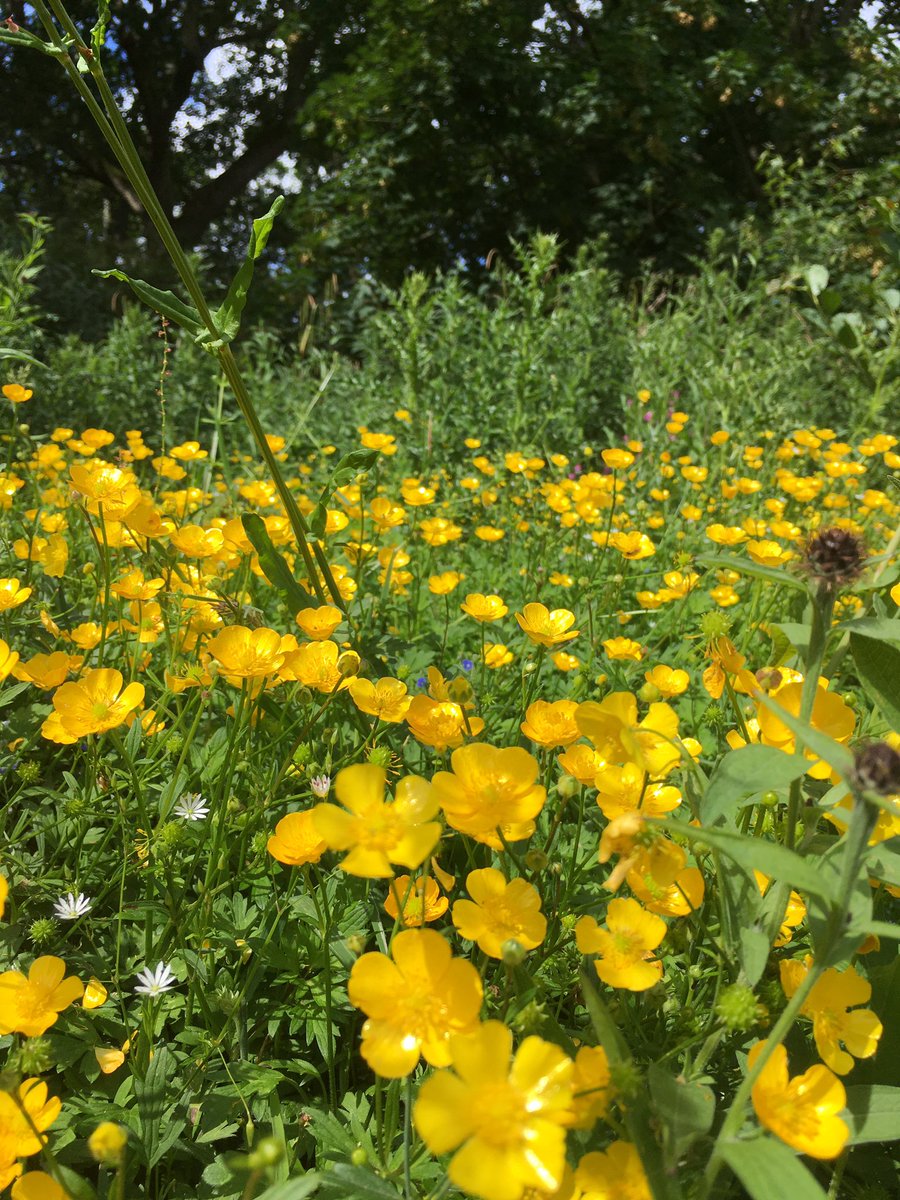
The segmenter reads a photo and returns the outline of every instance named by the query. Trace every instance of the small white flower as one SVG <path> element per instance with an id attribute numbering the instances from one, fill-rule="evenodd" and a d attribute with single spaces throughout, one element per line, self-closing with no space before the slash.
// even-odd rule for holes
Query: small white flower
<path id="1" fill-rule="evenodd" d="M 146 968 L 136 976 L 141 984 L 134 989 L 137 993 L 146 995 L 150 997 L 155 997 L 171 989 L 178 982 L 170 968 L 164 962 L 159 962 L 155 969 Z"/>
<path id="2" fill-rule="evenodd" d="M 313 795 L 320 799 L 324 799 L 328 796 L 331 786 L 331 778 L 327 775 L 320 775 L 311 779 L 310 784 Z"/>
<path id="3" fill-rule="evenodd" d="M 210 810 L 201 794 L 185 793 L 174 807 L 175 815 L 186 821 L 199 821 L 205 819 L 208 815 Z"/>
<path id="4" fill-rule="evenodd" d="M 92 904 L 91 899 L 80 892 L 76 897 L 73 893 L 69 893 L 59 898 L 54 904 L 54 912 L 57 918 L 64 920 L 75 920 L 83 916 L 91 910 Z"/>

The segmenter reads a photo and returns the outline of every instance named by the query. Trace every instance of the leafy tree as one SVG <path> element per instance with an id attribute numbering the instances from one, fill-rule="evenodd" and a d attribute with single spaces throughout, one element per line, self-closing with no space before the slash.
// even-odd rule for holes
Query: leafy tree
<path id="1" fill-rule="evenodd" d="M 295 313 L 306 292 L 322 297 L 324 282 L 337 276 L 337 290 L 372 277 L 396 284 L 409 269 L 464 268 L 476 280 L 498 251 L 536 229 L 557 233 L 569 255 L 588 238 L 606 234 L 617 266 L 627 277 L 646 259 L 662 269 L 684 269 L 711 229 L 767 207 L 757 164 L 766 151 L 811 165 L 837 146 L 851 168 L 896 154 L 898 67 L 889 32 L 897 27 L 898 4 L 882 3 L 874 30 L 862 18 L 864 0 L 558 0 L 299 0 L 295 2 L 212 0 L 113 0 L 107 70 L 128 110 L 151 178 L 182 239 L 200 250 L 211 273 L 233 258 L 259 191 L 273 191 L 284 176 L 293 195 L 272 245 L 278 267 L 253 297 L 258 310 Z M 27 208 L 49 216 L 57 228 L 44 279 L 52 285 L 52 305 L 77 324 L 84 309 L 87 266 L 142 259 L 141 274 L 152 275 L 155 247 L 134 197 L 54 61 L 0 52 L 0 218 Z M 91 0 L 71 0 L 70 10 L 85 31 L 94 20 Z M 12 19 L 34 28 L 33 10 L 16 0 Z"/>

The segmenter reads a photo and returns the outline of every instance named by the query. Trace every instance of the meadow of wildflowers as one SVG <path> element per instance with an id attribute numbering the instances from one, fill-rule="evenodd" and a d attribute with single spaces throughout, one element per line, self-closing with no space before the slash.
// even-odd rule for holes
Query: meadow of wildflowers
<path id="1" fill-rule="evenodd" d="M 774 1195 L 786 1170 L 806 1195 L 860 1195 L 895 1169 L 889 1143 L 898 1133 L 895 928 L 900 794 L 897 437 L 808 427 L 746 445 L 723 430 L 695 439 L 690 415 L 643 391 L 627 411 L 634 427 L 617 447 L 489 448 L 474 436 L 422 470 L 418 430 L 404 411 L 358 434 L 358 446 L 335 471 L 333 447 L 298 462 L 266 435 L 294 503 L 313 526 L 314 573 L 307 575 L 277 488 L 252 455 L 161 443 L 151 431 L 39 430 L 40 391 L 6 383 L 2 631 L 4 741 L 0 1022 L 6 1059 L 0 1128 L 0 1181 L 16 1200 L 65 1196 L 474 1196 L 486 1199 Z"/>
<path id="2" fill-rule="evenodd" d="M 302 1200 L 435 1200 L 451 1196 L 498 1200 L 874 1200 L 896 1194 L 900 1132 L 898 902 L 900 895 L 900 437 L 873 419 L 861 427 L 708 428 L 709 414 L 643 386 L 626 399 L 615 439 L 545 444 L 488 424 L 437 446 L 427 414 L 388 404 L 376 427 L 346 421 L 342 445 L 299 452 L 280 430 L 265 428 L 231 345 L 280 201 L 254 223 L 247 256 L 221 305 L 213 307 L 158 204 L 103 74 L 104 11 L 86 45 L 58 1 L 35 5 L 49 41 L 15 27 L 3 39 L 53 55 L 81 95 L 164 243 L 188 301 L 111 271 L 216 360 L 234 422 L 219 421 L 208 444 L 154 428 L 44 427 L 39 372 L 20 356 L 4 367 L 0 483 L 0 957 L 0 1192 L 16 1200 Z M 893 384 L 883 357 L 870 415 L 884 413 Z"/>

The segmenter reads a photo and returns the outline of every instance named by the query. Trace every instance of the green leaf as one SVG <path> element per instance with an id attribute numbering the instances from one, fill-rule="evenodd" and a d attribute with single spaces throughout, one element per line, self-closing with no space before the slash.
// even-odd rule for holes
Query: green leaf
<path id="1" fill-rule="evenodd" d="M 174 1060 L 166 1047 L 162 1046 L 155 1052 L 143 1079 L 134 1078 L 134 1090 L 137 1101 L 141 1138 L 148 1166 L 153 1166 L 158 1159 L 160 1148 L 160 1133 L 163 1116 L 166 1110 L 166 1085 L 174 1066 Z"/>
<path id="2" fill-rule="evenodd" d="M 62 1164 L 57 1160 L 55 1165 L 59 1181 L 64 1187 L 67 1195 L 72 1200 L 96 1200 L 97 1193 L 93 1186 L 69 1167 Z"/>
<path id="3" fill-rule="evenodd" d="M 133 279 L 119 269 L 104 270 L 93 270 L 92 274 L 102 278 L 114 278 L 129 285 L 140 300 L 196 337 L 207 331 L 196 309 L 182 301 L 170 291 L 163 291 L 141 280 Z"/>
<path id="4" fill-rule="evenodd" d="M 264 250 L 276 218 L 284 204 L 284 196 L 277 196 L 267 214 L 253 221 L 247 253 L 244 261 L 233 279 L 224 302 L 214 314 L 214 321 L 219 337 L 208 334 L 199 338 L 200 343 L 213 350 L 234 340 L 240 329 L 241 318 L 253 278 L 255 262 Z"/>
<path id="5" fill-rule="evenodd" d="M 803 756 L 789 754 L 776 748 L 759 744 L 750 744 L 727 754 L 715 768 L 700 806 L 700 816 L 704 825 L 714 825 L 721 817 L 734 814 L 742 803 L 761 792 L 785 787 L 804 774 L 810 764 Z"/>
<path id="6" fill-rule="evenodd" d="M 817 297 L 824 291 L 828 284 L 829 278 L 829 272 L 824 266 L 817 264 L 806 269 L 805 277 L 809 290 L 813 297 Z"/>
<path id="7" fill-rule="evenodd" d="M 829 882 L 822 879 L 818 867 L 819 859 L 805 858 L 784 846 L 761 838 L 746 836 L 720 829 L 699 828 L 680 821 L 675 827 L 670 821 L 667 828 L 692 842 L 704 843 L 724 854 L 748 871 L 758 870 L 771 878 L 782 880 L 802 891 L 830 899 Z M 654 820 L 653 824 L 663 824 Z"/>
<path id="8" fill-rule="evenodd" d="M 658 1115 L 664 1126 L 664 1152 L 667 1163 L 673 1166 L 697 1138 L 708 1132 L 712 1125 L 716 1106 L 714 1094 L 711 1089 L 698 1083 L 690 1082 L 682 1077 L 674 1077 L 656 1064 L 651 1064 L 648 1071 L 650 1093 Z"/>
<path id="9" fill-rule="evenodd" d="M 338 1197 L 342 1200 L 389 1200 L 399 1200 L 400 1192 L 386 1181 L 365 1168 L 342 1163 L 337 1163 L 334 1168 L 321 1178 L 322 1193 Z"/>
<path id="10" fill-rule="evenodd" d="M 884 1142 L 900 1140 L 900 1087 L 873 1085 L 855 1085 L 846 1088 L 848 1124 L 851 1130 L 850 1144 L 859 1144 L 867 1142 Z"/>
<path id="11" fill-rule="evenodd" d="M 594 969 L 591 963 L 586 960 L 582 972 L 581 980 L 585 1003 L 596 1036 L 607 1055 L 609 1062 L 613 1065 L 630 1060 L 630 1051 L 616 1023 L 611 1016 L 594 983 Z"/>
<path id="12" fill-rule="evenodd" d="M 261 517 L 254 513 L 244 513 L 241 517 L 243 527 L 259 558 L 260 565 L 266 577 L 272 585 L 282 593 L 293 615 L 309 605 L 309 598 L 298 585 L 285 558 L 274 546 Z"/>
<path id="13" fill-rule="evenodd" d="M 105 45 L 106 30 L 111 17 L 109 0 L 99 0 L 98 7 L 98 18 L 91 30 L 91 46 L 95 56 L 99 57 Z"/>
<path id="14" fill-rule="evenodd" d="M 707 568 L 728 569 L 753 578 L 758 578 L 780 586 L 785 586 L 808 594 L 808 587 L 802 579 L 791 575 L 782 569 L 764 566 L 749 559 L 718 555 L 702 555 L 697 557 L 696 562 Z"/>
<path id="15" fill-rule="evenodd" d="M 6 707 L 10 702 L 33 685 L 27 682 L 16 682 L 0 691 L 0 708 Z"/>
<path id="16" fill-rule="evenodd" d="M 865 861 L 865 867 L 868 875 L 892 886 L 900 887 L 900 837 L 895 837 L 869 848 Z"/>
<path id="17" fill-rule="evenodd" d="M 764 1137 L 750 1141 L 726 1142 L 720 1147 L 721 1156 L 743 1185 L 752 1200 L 784 1200 L 789 1197 L 793 1200 L 826 1200 L 826 1194 L 809 1171 L 785 1144 L 772 1138 Z"/>
<path id="18" fill-rule="evenodd" d="M 808 651 L 811 629 L 809 624 L 790 622 L 779 622 L 775 627 L 784 635 L 794 649 L 805 655 Z M 781 656 L 775 666 L 784 661 L 785 656 Z"/>
<path id="19" fill-rule="evenodd" d="M 861 618 L 838 627 L 841 632 L 860 635 L 872 639 L 900 643 L 900 620 L 888 618 Z"/>
<path id="20" fill-rule="evenodd" d="M 892 646 L 851 632 L 850 641 L 851 651 L 858 676 L 865 691 L 878 706 L 892 728 L 900 730 L 900 651 Z"/>
<path id="21" fill-rule="evenodd" d="M 302 1200 L 313 1193 L 319 1186 L 321 1182 L 321 1175 L 308 1172 L 305 1176 L 274 1185 L 259 1195 L 256 1200 Z"/>
<path id="22" fill-rule="evenodd" d="M 362 449 L 347 453 L 338 462 L 322 491 L 315 507 L 308 519 L 309 530 L 319 541 L 324 537 L 327 520 L 327 507 L 336 489 L 352 482 L 360 472 L 370 470 L 378 456 L 379 451 Z"/>
<path id="23" fill-rule="evenodd" d="M 865 932 L 884 939 L 900 940 L 900 925 L 897 925 L 882 921 L 872 921 L 867 924 Z"/>
<path id="24" fill-rule="evenodd" d="M 13 359 L 26 362 L 33 366 L 46 368 L 46 365 L 25 352 L 5 347 L 0 347 L 0 360 L 7 359 Z"/>

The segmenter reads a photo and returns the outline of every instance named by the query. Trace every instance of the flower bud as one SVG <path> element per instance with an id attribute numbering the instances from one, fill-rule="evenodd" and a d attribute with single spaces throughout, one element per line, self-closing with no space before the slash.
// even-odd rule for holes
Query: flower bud
<path id="1" fill-rule="evenodd" d="M 88 1139 L 88 1149 L 95 1160 L 105 1165 L 114 1166 L 121 1162 L 127 1142 L 127 1133 L 124 1127 L 114 1122 L 108 1121 L 99 1124 Z"/>
<path id="2" fill-rule="evenodd" d="M 501 945 L 501 955 L 503 963 L 508 967 L 515 967 L 521 965 L 525 958 L 526 951 L 522 944 L 515 939 L 508 939 Z"/>

